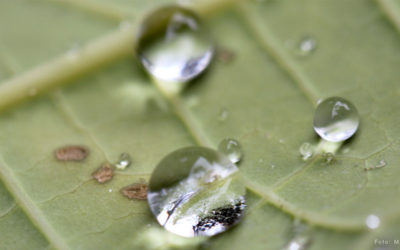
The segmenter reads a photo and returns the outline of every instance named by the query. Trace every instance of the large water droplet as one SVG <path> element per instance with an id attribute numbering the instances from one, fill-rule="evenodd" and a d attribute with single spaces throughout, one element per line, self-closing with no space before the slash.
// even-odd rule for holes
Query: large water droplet
<path id="1" fill-rule="evenodd" d="M 238 179 L 238 169 L 234 163 L 215 150 L 202 147 L 187 147 L 173 152 L 168 155 L 158 164 L 151 177 L 149 185 L 148 196 L 148 201 L 151 209 L 160 224 L 173 233 L 186 237 L 201 236 L 211 236 L 225 231 L 239 221 L 243 215 L 245 204 L 245 187 Z"/>
<path id="2" fill-rule="evenodd" d="M 144 21 L 141 26 L 138 37 L 139 38 L 137 50 L 139 57 L 146 70 L 157 79 L 166 82 L 180 83 L 189 81 L 204 71 L 210 63 L 214 52 L 213 45 L 209 35 L 201 23 L 200 19 L 195 13 L 188 9 L 176 6 L 167 6 L 159 9 L 151 13 Z"/>
<path id="3" fill-rule="evenodd" d="M 234 163 L 236 163 L 240 161 L 243 155 L 242 148 L 239 142 L 238 141 L 233 139 L 227 138 L 228 139 L 223 139 L 220 143 L 218 147 L 219 152 L 220 152 L 225 155 Z"/>
<path id="4" fill-rule="evenodd" d="M 359 124 L 359 118 L 357 110 L 354 105 L 350 102 L 342 98 L 338 97 L 331 97 L 326 99 L 319 104 L 315 112 L 314 119 L 314 130 L 324 139 L 328 141 L 334 142 L 338 142 L 343 141 L 349 138 L 357 131 Z"/>

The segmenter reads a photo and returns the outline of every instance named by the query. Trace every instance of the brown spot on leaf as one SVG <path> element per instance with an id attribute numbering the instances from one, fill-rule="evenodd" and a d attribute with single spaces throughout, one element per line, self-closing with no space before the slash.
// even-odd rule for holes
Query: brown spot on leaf
<path id="1" fill-rule="evenodd" d="M 97 170 L 92 174 L 93 178 L 97 180 L 100 183 L 104 183 L 112 179 L 114 175 L 114 166 L 107 162 L 106 162 Z"/>
<path id="2" fill-rule="evenodd" d="M 228 63 L 234 60 L 235 56 L 235 53 L 231 50 L 224 48 L 220 48 L 217 53 L 217 58 L 220 62 L 224 63 Z"/>
<path id="3" fill-rule="evenodd" d="M 144 183 L 135 183 L 125 187 L 120 190 L 122 195 L 123 195 L 129 199 L 136 199 L 145 200 L 147 199 L 147 195 L 148 185 Z"/>
<path id="4" fill-rule="evenodd" d="M 60 161 L 81 161 L 85 159 L 88 155 L 89 154 L 89 150 L 85 147 L 81 146 L 65 146 L 67 147 L 58 148 L 55 152 L 56 159 Z"/>

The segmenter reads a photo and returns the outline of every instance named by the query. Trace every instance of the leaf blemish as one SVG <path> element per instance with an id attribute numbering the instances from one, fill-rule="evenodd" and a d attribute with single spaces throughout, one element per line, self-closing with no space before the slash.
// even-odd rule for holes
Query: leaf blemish
<path id="1" fill-rule="evenodd" d="M 223 49 L 219 49 L 217 56 L 217 58 L 220 62 L 225 63 L 229 63 L 234 60 L 235 56 L 235 53 L 231 50 L 224 48 Z"/>
<path id="2" fill-rule="evenodd" d="M 99 184 L 100 183 L 104 183 L 109 181 L 113 178 L 114 174 L 114 166 L 107 162 L 106 162 L 97 170 L 92 174 L 93 178 L 97 180 Z"/>
<path id="3" fill-rule="evenodd" d="M 123 195 L 129 199 L 133 199 L 146 200 L 147 198 L 148 185 L 144 183 L 135 183 L 125 187 L 120 190 L 121 194 Z"/>
<path id="4" fill-rule="evenodd" d="M 81 161 L 85 159 L 88 155 L 89 151 L 86 147 L 82 146 L 67 146 L 59 148 L 55 151 L 55 156 L 57 160 L 62 161 Z"/>

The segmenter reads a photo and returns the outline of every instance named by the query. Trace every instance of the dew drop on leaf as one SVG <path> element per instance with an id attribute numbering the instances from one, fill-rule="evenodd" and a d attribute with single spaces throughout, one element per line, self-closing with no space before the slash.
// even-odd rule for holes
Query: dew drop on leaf
<path id="1" fill-rule="evenodd" d="M 298 45 L 297 52 L 300 56 L 306 56 L 310 54 L 316 49 L 317 45 L 317 43 L 315 39 L 310 36 L 306 36 L 302 38 Z"/>
<path id="2" fill-rule="evenodd" d="M 335 142 L 340 142 L 345 140 L 349 138 L 354 135 L 358 128 L 359 124 L 359 118 L 357 110 L 354 105 L 350 102 L 342 98 L 338 97 L 330 97 L 321 102 L 317 107 L 314 116 L 314 130 L 324 139 L 328 141 Z"/>
<path id="3" fill-rule="evenodd" d="M 291 234 L 289 242 L 287 243 L 283 249 L 284 250 L 304 250 L 308 248 L 311 244 L 311 240 L 309 231 L 309 227 L 306 225 L 297 220 L 294 221 L 294 226 L 292 234 Z"/>
<path id="4" fill-rule="evenodd" d="M 123 170 L 130 165 L 131 161 L 131 156 L 127 153 L 122 153 L 119 158 L 118 162 L 115 165 L 117 169 Z"/>
<path id="5" fill-rule="evenodd" d="M 314 152 L 314 148 L 313 147 L 310 143 L 306 142 L 302 144 L 299 149 L 299 152 L 302 157 L 303 160 L 305 161 L 311 158 Z"/>
<path id="6" fill-rule="evenodd" d="M 211 62 L 214 52 L 214 47 L 211 39 L 200 19 L 194 12 L 188 9 L 176 6 L 167 6 L 150 13 L 141 25 L 138 36 L 137 47 L 137 53 L 144 67 L 152 76 L 161 81 L 175 83 L 181 83 L 189 81 L 197 76 L 204 71 Z"/>
<path id="7" fill-rule="evenodd" d="M 368 215 L 365 221 L 366 224 L 368 228 L 373 229 L 375 229 L 379 227 L 380 223 L 380 218 L 377 216 L 373 214 L 369 214 L 371 215 Z"/>
<path id="8" fill-rule="evenodd" d="M 218 151 L 226 156 L 231 162 L 236 163 L 240 161 L 243 156 L 243 153 L 242 148 L 239 142 L 238 141 L 233 139 L 227 138 L 228 139 L 224 139 L 219 143 L 218 150 Z"/>
<path id="9" fill-rule="evenodd" d="M 155 169 L 150 180 L 148 194 L 148 201 L 151 209 L 160 224 L 166 229 L 171 232 L 184 237 L 205 236 L 212 236 L 225 231 L 240 221 L 243 215 L 245 204 L 245 186 L 240 181 L 238 177 L 238 167 L 222 154 L 215 150 L 202 147 L 188 147 L 174 151 L 161 160 Z"/>

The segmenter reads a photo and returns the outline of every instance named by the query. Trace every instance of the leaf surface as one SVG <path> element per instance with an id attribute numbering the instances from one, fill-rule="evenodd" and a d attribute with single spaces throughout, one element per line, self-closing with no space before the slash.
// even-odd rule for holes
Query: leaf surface
<path id="1" fill-rule="evenodd" d="M 98 70 L 71 80 L 69 85 L 57 88 L 3 111 L 0 116 L 0 244 L 0 249 L 130 249 L 138 247 L 138 242 L 150 248 L 155 246 L 144 239 L 159 240 L 165 248 L 176 246 L 170 235 L 148 233 L 159 227 L 146 202 L 126 199 L 119 193 L 119 189 L 142 178 L 147 180 L 159 160 L 174 149 L 196 144 L 199 138 L 214 147 L 226 137 L 238 139 L 244 148 L 244 158 L 240 164 L 241 173 L 248 190 L 247 214 L 242 223 L 231 230 L 207 241 L 204 246 L 214 249 L 281 249 L 289 243 L 298 219 L 309 227 L 310 249 L 362 249 L 374 247 L 374 238 L 395 239 L 399 232 L 399 176 L 400 92 L 398 64 L 400 60 L 400 41 L 396 26 L 396 12 L 389 15 L 384 9 L 397 1 L 323 1 L 269 0 L 240 2 L 224 6 L 207 1 L 194 3 L 215 11 L 205 17 L 218 46 L 233 52 L 233 60 L 226 63 L 215 60 L 208 71 L 189 86 L 175 102 L 164 95 L 138 65 L 133 57 L 119 60 Z M 66 51 L 116 30 L 125 17 L 137 24 L 144 12 L 166 3 L 162 1 L 100 1 L 54 0 L 50 1 L 6 0 L 0 4 L 0 79 L 5 83 L 38 64 L 51 63 L 51 59 Z M 361 126 L 355 137 L 340 147 L 332 164 L 327 164 L 323 158 L 316 157 L 306 162 L 301 159 L 298 149 L 303 142 L 317 144 L 319 140 L 312 128 L 313 113 L 318 99 L 339 95 L 354 103 L 360 112 Z M 105 161 L 116 162 L 122 152 L 128 152 L 133 158 L 132 166 L 123 171 L 118 171 L 111 182 L 97 184 L 90 175 Z M 91 150 L 85 162 L 59 162 L 54 157 L 54 150 L 65 145 L 84 145 Z M 306 56 L 299 56 L 296 50 L 299 43 L 307 35 L 317 41 L 316 50 Z M 370 213 L 381 218 L 380 228 L 368 231 L 364 221 Z M 367 171 L 363 169 L 379 164 L 382 159 L 387 163 L 385 167 Z"/>

